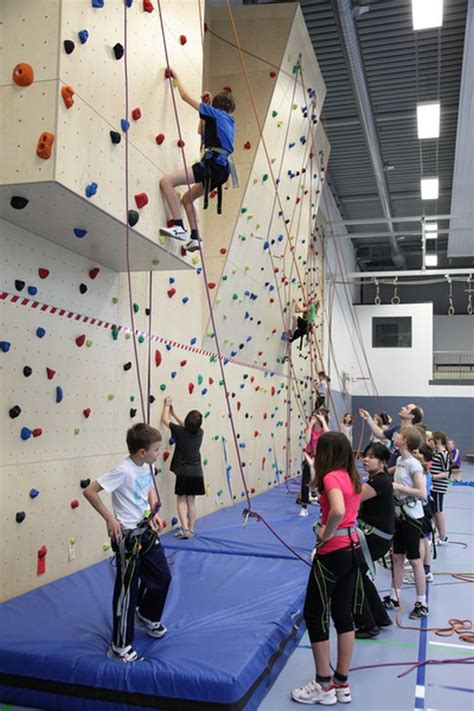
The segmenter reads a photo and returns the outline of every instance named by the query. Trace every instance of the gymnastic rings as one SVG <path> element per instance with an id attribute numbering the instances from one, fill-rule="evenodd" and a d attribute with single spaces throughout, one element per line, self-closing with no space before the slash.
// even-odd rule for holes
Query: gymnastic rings
<path id="1" fill-rule="evenodd" d="M 379 285 L 378 280 L 375 280 L 374 285 L 375 283 L 376 293 L 374 300 L 374 304 L 378 306 L 382 303 L 380 295 L 380 289 Z"/>
<path id="2" fill-rule="evenodd" d="M 391 299 L 391 303 L 394 305 L 399 305 L 400 303 L 400 298 L 398 294 L 397 278 L 395 278 L 394 285 L 394 293 Z"/>
<path id="3" fill-rule="evenodd" d="M 451 316 L 455 315 L 455 309 L 453 305 L 450 305 L 448 309 L 448 316 Z"/>

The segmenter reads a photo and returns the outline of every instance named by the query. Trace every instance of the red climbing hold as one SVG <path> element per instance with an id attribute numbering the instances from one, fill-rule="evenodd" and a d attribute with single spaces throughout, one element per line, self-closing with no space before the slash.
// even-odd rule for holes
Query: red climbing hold
<path id="1" fill-rule="evenodd" d="M 152 4 L 151 0 L 143 0 L 143 8 L 144 12 L 150 13 L 153 12 L 154 8 L 153 4 Z"/>
<path id="2" fill-rule="evenodd" d="M 79 501 L 77 499 L 73 499 L 75 500 L 72 500 L 70 505 L 72 509 L 75 509 L 79 507 Z"/>
<path id="3" fill-rule="evenodd" d="M 73 96 L 75 92 L 73 88 L 69 85 L 67 85 L 62 87 L 61 91 L 61 95 L 64 103 L 67 109 L 71 108 L 74 104 Z"/>
<path id="4" fill-rule="evenodd" d="M 192 394 L 194 390 L 194 385 L 193 383 L 189 383 L 188 386 L 188 390 L 189 394 Z"/>
<path id="5" fill-rule="evenodd" d="M 138 108 L 133 109 L 132 112 L 132 119 L 136 121 L 138 121 L 141 117 L 142 116 L 140 108 L 136 107 Z"/>
<path id="6" fill-rule="evenodd" d="M 180 362 L 180 366 L 183 367 L 187 364 L 187 361 L 186 360 L 183 360 Z"/>
<path id="7" fill-rule="evenodd" d="M 167 451 L 163 452 L 163 458 L 164 462 L 166 462 L 170 455 L 171 454 Z"/>
<path id="8" fill-rule="evenodd" d="M 208 282 L 208 285 L 209 289 L 214 289 L 216 287 L 216 283 L 214 282 Z"/>
<path id="9" fill-rule="evenodd" d="M 275 274 L 279 273 L 279 267 L 277 266 L 275 266 L 273 270 Z"/>
<path id="10" fill-rule="evenodd" d="M 32 66 L 26 63 L 19 63 L 14 67 L 12 75 L 12 79 L 17 86 L 25 87 L 32 84 L 34 79 L 34 72 Z"/>
<path id="11" fill-rule="evenodd" d="M 43 429 L 41 428 L 34 428 L 32 432 L 32 436 L 36 438 L 37 437 L 41 436 L 43 433 Z"/>
<path id="12" fill-rule="evenodd" d="M 46 557 L 48 550 L 44 544 L 37 552 L 37 574 L 40 575 L 46 573 Z"/>
<path id="13" fill-rule="evenodd" d="M 248 141 L 243 145 L 245 146 L 243 146 L 245 150 L 249 150 L 251 149 L 251 145 L 250 141 Z"/>
<path id="14" fill-rule="evenodd" d="M 45 268 L 39 268 L 38 271 L 39 277 L 42 279 L 46 279 L 49 275 L 49 270 Z"/>
<path id="15" fill-rule="evenodd" d="M 181 148 L 185 146 L 185 142 L 181 139 L 180 138 L 177 142 L 177 146 Z"/>
<path id="16" fill-rule="evenodd" d="M 223 247 L 223 248 L 220 249 L 220 254 L 225 255 L 227 253 L 227 249 Z"/>
<path id="17" fill-rule="evenodd" d="M 263 415 L 263 419 L 267 419 L 268 415 L 267 412 L 264 412 Z"/>
<path id="18" fill-rule="evenodd" d="M 56 373 L 56 371 L 52 369 L 47 367 L 46 370 L 48 380 L 52 380 Z"/>
<path id="19" fill-rule="evenodd" d="M 210 196 L 213 200 L 217 195 L 217 190 L 214 190 L 210 192 Z"/>
<path id="20" fill-rule="evenodd" d="M 167 293 L 169 298 L 171 298 L 175 295 L 176 291 L 177 290 L 173 287 L 167 291 Z"/>
<path id="21" fill-rule="evenodd" d="M 223 91 L 227 93 L 232 93 L 232 88 L 228 86 L 224 86 L 226 87 L 223 87 Z"/>
<path id="22" fill-rule="evenodd" d="M 46 160 L 51 157 L 52 147 L 54 140 L 54 134 L 50 132 L 43 132 L 40 136 L 38 140 L 36 151 L 36 155 L 40 158 Z"/>
<path id="23" fill-rule="evenodd" d="M 86 339 L 85 335 L 81 335 L 75 339 L 75 342 L 78 347 L 82 347 L 84 344 Z"/>
<path id="24" fill-rule="evenodd" d="M 237 411 L 240 411 L 241 407 L 241 402 L 239 401 L 237 401 L 236 406 L 237 407 Z"/>
<path id="25" fill-rule="evenodd" d="M 204 23 L 204 32 L 208 32 L 209 29 L 207 23 Z"/>
<path id="26" fill-rule="evenodd" d="M 272 331 L 272 334 L 274 334 L 278 331 L 277 330 L 275 327 Z"/>
<path id="27" fill-rule="evenodd" d="M 274 396 L 276 391 L 275 387 L 273 385 L 271 388 L 271 395 Z"/>
<path id="28" fill-rule="evenodd" d="M 91 413 L 91 408 L 87 408 L 83 410 L 83 416 L 88 419 Z"/>
<path id="29" fill-rule="evenodd" d="M 274 71 L 270 71 L 269 75 L 271 78 L 275 78 L 277 75 L 278 74 Z"/>
<path id="30" fill-rule="evenodd" d="M 180 35 L 179 41 L 180 39 L 180 43 L 183 47 L 187 42 L 187 37 L 184 35 Z"/>
<path id="31" fill-rule="evenodd" d="M 156 350 L 155 351 L 155 363 L 156 367 L 159 367 L 162 361 L 162 357 L 161 353 L 158 349 Z"/>
<path id="32" fill-rule="evenodd" d="M 100 268 L 96 267 L 89 269 L 89 278 L 93 280 L 97 277 L 100 272 Z"/>
<path id="33" fill-rule="evenodd" d="M 214 379 L 211 377 L 209 377 L 208 381 L 210 386 L 211 385 L 214 383 Z"/>
<path id="34" fill-rule="evenodd" d="M 254 431 L 254 436 L 255 438 L 259 436 L 261 434 L 257 431 Z"/>
<path id="35" fill-rule="evenodd" d="M 173 74 L 171 69 L 167 67 L 164 71 L 165 77 L 165 78 L 170 79 L 168 78 L 173 78 Z"/>
<path id="36" fill-rule="evenodd" d="M 135 195 L 135 200 L 136 204 L 139 209 L 147 205 L 149 201 L 149 199 L 146 193 L 140 193 Z"/>
<path id="37" fill-rule="evenodd" d="M 157 144 L 160 145 L 164 142 L 165 138 L 165 134 L 161 133 L 157 135 L 155 139 Z"/>
<path id="38" fill-rule="evenodd" d="M 181 246 L 180 249 L 180 255 L 183 257 L 187 255 L 187 251 L 185 247 L 183 246 Z"/>

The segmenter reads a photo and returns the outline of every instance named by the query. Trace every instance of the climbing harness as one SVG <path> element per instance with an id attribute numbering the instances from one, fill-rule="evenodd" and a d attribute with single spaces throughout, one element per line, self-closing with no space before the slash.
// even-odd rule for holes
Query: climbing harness
<path id="1" fill-rule="evenodd" d="M 209 195 L 211 190 L 212 176 L 212 165 L 219 165 L 222 167 L 228 167 L 232 182 L 233 189 L 239 186 L 235 164 L 229 151 L 219 147 L 205 147 L 200 163 L 205 169 L 204 190 L 204 200 L 203 209 L 208 209 Z M 217 193 L 217 214 L 222 214 L 222 183 L 216 187 Z"/>

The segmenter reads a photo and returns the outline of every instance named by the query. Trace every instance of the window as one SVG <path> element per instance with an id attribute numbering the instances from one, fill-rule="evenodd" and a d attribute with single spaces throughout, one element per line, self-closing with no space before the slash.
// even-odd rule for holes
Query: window
<path id="1" fill-rule="evenodd" d="M 411 317 L 374 317 L 372 320 L 372 348 L 412 348 L 412 321 Z"/>

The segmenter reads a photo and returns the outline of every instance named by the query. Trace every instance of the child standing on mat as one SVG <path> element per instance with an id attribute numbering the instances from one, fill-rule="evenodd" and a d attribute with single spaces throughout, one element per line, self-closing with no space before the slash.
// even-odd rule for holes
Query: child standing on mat
<path id="1" fill-rule="evenodd" d="M 329 431 L 329 428 L 322 412 L 315 411 L 312 415 L 309 423 L 305 430 L 305 440 L 304 459 L 302 467 L 302 473 L 300 497 L 301 508 L 299 514 L 300 517 L 307 517 L 309 514 L 307 507 L 310 501 L 310 482 L 311 478 L 310 463 L 314 458 L 316 453 L 319 439 L 323 433 Z"/>
<path id="2" fill-rule="evenodd" d="M 234 169 L 229 157 L 234 151 L 235 120 L 232 115 L 235 110 L 235 101 L 229 92 L 221 92 L 213 98 L 208 91 L 201 94 L 201 103 L 192 98 L 183 87 L 175 71 L 173 71 L 174 81 L 182 100 L 198 111 L 201 120 L 204 124 L 202 131 L 203 153 L 201 161 L 187 168 L 163 177 L 160 181 L 160 187 L 173 219 L 173 226 L 160 228 L 160 234 L 184 241 L 191 237 L 185 246 L 187 251 L 192 252 L 200 249 L 201 245 L 193 204 L 194 200 L 204 195 L 204 209 L 207 209 L 209 192 L 216 189 L 218 194 L 217 213 L 221 214 L 222 194 L 222 185 L 226 183 L 230 174 Z M 190 183 L 194 185 L 183 196 L 182 201 L 191 229 L 190 235 L 184 227 L 182 218 L 180 201 L 174 188 Z M 236 172 L 232 172 L 233 180 Z"/>
<path id="3" fill-rule="evenodd" d="M 447 543 L 448 539 L 446 532 L 446 521 L 443 509 L 444 505 L 444 497 L 447 491 L 451 469 L 451 460 L 447 445 L 448 440 L 446 434 L 440 430 L 432 433 L 435 449 L 433 456 L 431 470 L 432 485 L 431 486 L 431 494 L 433 502 L 433 512 L 435 525 L 438 533 L 437 545 L 443 545 Z"/>
<path id="4" fill-rule="evenodd" d="M 351 699 L 348 677 L 354 642 L 353 601 L 360 560 L 360 549 L 357 535 L 354 528 L 361 497 L 361 485 L 350 443 L 344 434 L 337 432 L 326 432 L 320 437 L 312 473 L 320 493 L 321 523 L 318 534 L 318 542 L 308 582 L 304 611 L 304 616 L 312 648 L 316 670 L 315 680 L 292 691 L 291 698 L 299 703 L 332 705 L 339 701 L 347 704 Z M 330 611 L 337 631 L 337 662 L 335 672 L 330 671 L 329 615 Z"/>
<path id="5" fill-rule="evenodd" d="M 126 439 L 129 456 L 111 471 L 91 483 L 83 492 L 87 500 L 105 520 L 116 558 L 116 577 L 113 598 L 113 641 L 108 652 L 109 658 L 122 662 L 131 662 L 143 660 L 132 647 L 134 636 L 134 616 L 143 626 L 147 634 L 156 638 L 163 637 L 168 632 L 161 619 L 171 579 L 168 564 L 157 533 L 164 527 L 156 511 L 157 499 L 152 480 L 152 470 L 160 449 L 161 435 L 158 430 L 144 423 L 140 423 L 128 430 Z M 99 494 L 104 490 L 112 494 L 113 514 L 102 501 Z"/>
<path id="6" fill-rule="evenodd" d="M 189 539 L 194 537 L 194 529 L 196 518 L 196 508 L 195 499 L 196 495 L 205 495 L 205 490 L 200 451 L 203 438 L 202 421 L 202 414 L 196 410 L 189 411 L 184 422 L 175 414 L 171 397 L 165 397 L 161 419 L 162 423 L 170 429 L 172 437 L 175 441 L 175 449 L 169 469 L 176 475 L 175 493 L 177 497 L 177 511 L 181 527 L 174 536 L 180 539 Z M 175 419 L 177 424 L 171 422 L 171 416 Z"/>

